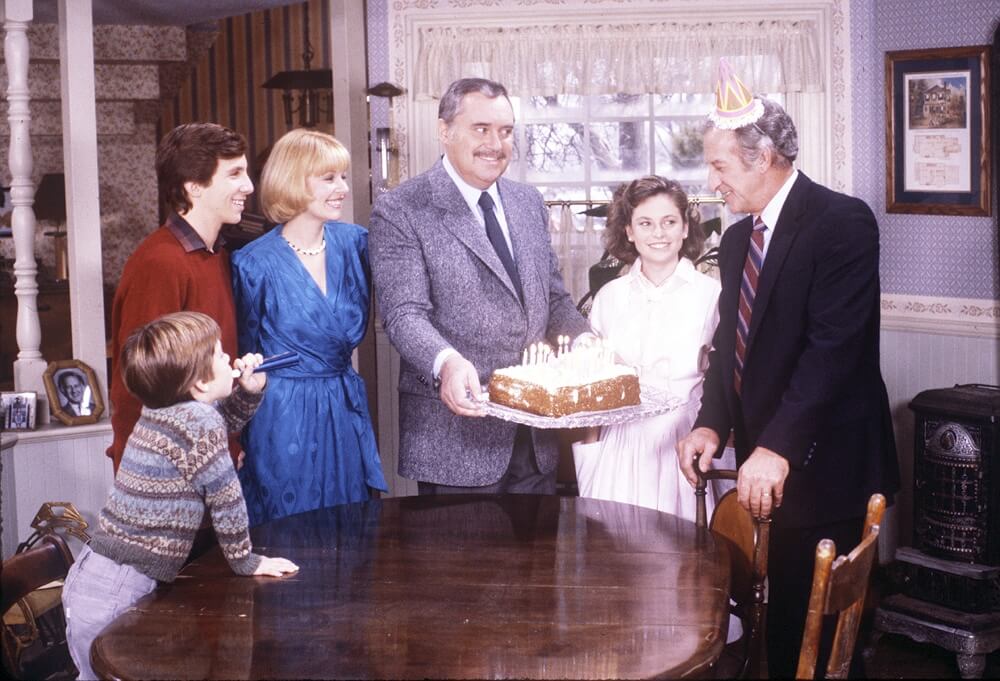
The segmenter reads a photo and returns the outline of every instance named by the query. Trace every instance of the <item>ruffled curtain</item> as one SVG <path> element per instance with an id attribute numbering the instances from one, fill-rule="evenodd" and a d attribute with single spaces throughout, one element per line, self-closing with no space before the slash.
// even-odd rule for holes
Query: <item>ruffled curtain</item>
<path id="1" fill-rule="evenodd" d="M 415 96 L 437 98 L 455 78 L 475 76 L 501 81 L 511 93 L 520 96 L 627 94 L 714 92 L 718 58 L 726 57 L 743 80 L 756 92 L 776 93 L 817 92 L 823 89 L 816 23 L 805 19 L 731 22 L 670 22 L 614 24 L 568 24 L 515 27 L 427 27 L 419 29 L 420 46 L 415 75 Z"/>
<path id="2" fill-rule="evenodd" d="M 589 268 L 600 260 L 604 250 L 602 239 L 603 235 L 603 219 L 599 230 L 594 218 L 573 211 L 582 211 L 583 207 L 572 204 L 555 204 L 550 207 L 549 218 L 549 230 L 553 249 L 559 258 L 561 274 L 566 289 L 575 303 L 579 303 L 589 291 Z"/>

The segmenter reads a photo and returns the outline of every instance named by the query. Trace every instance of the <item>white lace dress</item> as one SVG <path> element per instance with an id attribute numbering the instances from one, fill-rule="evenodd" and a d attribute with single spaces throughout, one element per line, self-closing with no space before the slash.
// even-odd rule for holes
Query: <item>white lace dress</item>
<path id="1" fill-rule="evenodd" d="M 590 444 L 575 443 L 573 449 L 580 496 L 623 502 L 660 510 L 692 521 L 695 517 L 695 492 L 679 471 L 675 444 L 690 432 L 700 406 L 706 357 L 718 320 L 717 303 L 721 285 L 713 278 L 697 271 L 689 259 L 682 258 L 673 274 L 660 286 L 653 285 L 641 272 L 641 263 L 637 260 L 628 273 L 604 285 L 595 298 L 590 317 L 593 328 L 612 343 L 614 349 L 625 363 L 638 367 L 640 382 L 669 391 L 685 400 L 684 405 L 673 412 L 625 424 L 603 427 L 599 440 Z M 728 469 L 736 466 L 731 448 L 717 465 Z M 714 505 L 715 494 L 722 492 L 717 485 L 708 495 L 709 515 Z"/>

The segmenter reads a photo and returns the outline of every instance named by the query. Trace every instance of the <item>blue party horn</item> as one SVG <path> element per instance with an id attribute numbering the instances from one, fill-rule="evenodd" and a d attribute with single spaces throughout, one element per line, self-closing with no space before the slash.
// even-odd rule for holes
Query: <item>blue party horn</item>
<path id="1" fill-rule="evenodd" d="M 289 351 L 265 358 L 261 365 L 255 368 L 255 373 L 264 372 L 283 368 L 295 365 L 300 362 L 300 357 L 298 353 L 294 351 Z M 241 370 L 233 369 L 232 374 L 233 378 L 239 378 L 242 374 Z"/>

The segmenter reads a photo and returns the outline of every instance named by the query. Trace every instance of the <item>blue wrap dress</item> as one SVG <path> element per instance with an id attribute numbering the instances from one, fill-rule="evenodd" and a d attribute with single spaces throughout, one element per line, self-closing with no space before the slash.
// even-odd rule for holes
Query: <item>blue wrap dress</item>
<path id="1" fill-rule="evenodd" d="M 367 229 L 340 221 L 324 223 L 327 292 L 325 296 L 283 237 L 280 225 L 234 253 L 232 263 L 240 353 L 258 352 L 267 357 L 287 351 L 297 351 L 302 359 L 298 365 L 270 372 L 264 400 L 243 433 L 244 465 L 239 472 L 251 526 L 300 512 L 370 499 L 370 489 L 388 491 L 368 410 L 365 385 L 351 365 L 351 353 L 365 335 L 370 305 L 370 276 Z"/>

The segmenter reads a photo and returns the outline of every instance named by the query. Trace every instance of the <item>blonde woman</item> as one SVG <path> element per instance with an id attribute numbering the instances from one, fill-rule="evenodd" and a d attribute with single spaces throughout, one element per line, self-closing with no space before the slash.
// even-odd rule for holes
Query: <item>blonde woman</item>
<path id="1" fill-rule="evenodd" d="M 240 473 L 251 526 L 300 512 L 369 499 L 373 490 L 387 490 L 369 414 L 364 383 L 351 366 L 351 354 L 366 332 L 370 297 L 370 274 L 367 229 L 339 221 L 349 189 L 346 180 L 350 154 L 336 138 L 314 130 L 292 130 L 275 143 L 259 181 L 263 213 L 279 225 L 232 255 L 239 347 L 268 356 L 296 350 L 302 359 L 297 365 L 270 373 L 268 397 L 244 432 L 245 463 Z"/>

